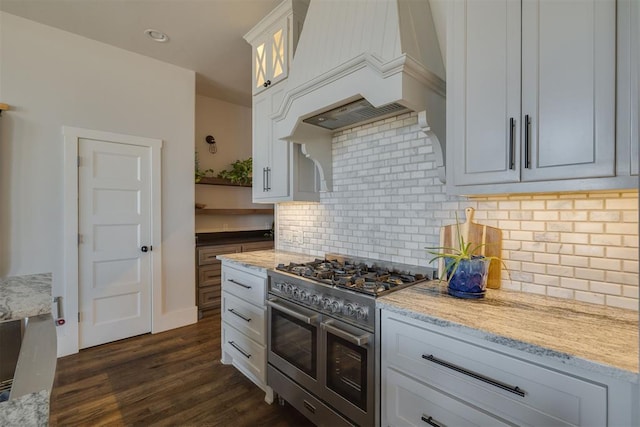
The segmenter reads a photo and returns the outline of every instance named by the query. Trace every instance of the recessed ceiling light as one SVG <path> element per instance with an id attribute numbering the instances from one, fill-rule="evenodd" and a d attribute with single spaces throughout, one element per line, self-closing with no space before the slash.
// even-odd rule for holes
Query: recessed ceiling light
<path id="1" fill-rule="evenodd" d="M 164 33 L 160 31 L 153 29 L 147 29 L 143 32 L 152 39 L 157 42 L 167 42 L 169 41 L 169 37 Z"/>

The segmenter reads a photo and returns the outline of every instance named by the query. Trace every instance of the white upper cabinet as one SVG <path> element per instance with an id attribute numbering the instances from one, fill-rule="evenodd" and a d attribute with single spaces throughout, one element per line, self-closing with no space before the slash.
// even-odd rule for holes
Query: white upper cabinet
<path id="1" fill-rule="evenodd" d="M 462 0 L 451 2 L 449 9 L 447 87 L 447 182 L 449 191 L 457 194 L 509 193 L 541 191 L 563 191 L 636 187 L 629 175 L 629 167 L 617 169 L 616 150 L 629 149 L 629 138 L 617 135 L 616 122 L 617 94 L 622 88 L 616 74 L 616 62 L 625 57 L 625 52 L 616 52 L 616 0 Z"/>
<path id="2" fill-rule="evenodd" d="M 252 45 L 252 82 L 254 95 L 274 85 L 288 76 L 289 65 L 295 51 L 308 5 L 310 0 L 285 0 L 263 19 L 250 31 L 244 37 L 246 41 Z"/>
<path id="3" fill-rule="evenodd" d="M 299 144 L 274 138 L 274 123 L 271 117 L 279 108 L 287 88 L 288 67 L 297 43 L 308 5 L 308 0 L 285 0 L 244 37 L 253 46 L 253 106 L 252 110 L 253 182 L 252 198 L 254 203 L 274 203 L 286 201 L 318 201 L 318 182 L 315 165 L 302 152 Z M 272 87 L 279 81 L 283 82 Z"/>

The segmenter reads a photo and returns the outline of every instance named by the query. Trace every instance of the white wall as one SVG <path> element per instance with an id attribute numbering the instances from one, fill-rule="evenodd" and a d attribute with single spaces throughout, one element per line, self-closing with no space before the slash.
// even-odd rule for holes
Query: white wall
<path id="1" fill-rule="evenodd" d="M 214 169 L 213 177 L 223 170 L 230 170 L 233 162 L 237 160 L 244 160 L 252 156 L 252 123 L 251 108 L 246 107 L 199 95 L 196 98 L 196 137 L 195 146 L 199 156 L 199 170 Z M 264 208 L 264 205 L 253 205 L 251 187 L 238 187 L 203 185 L 196 185 L 195 196 L 198 203 L 206 204 L 206 209 L 225 208 Z M 226 215 L 222 216 L 196 215 L 196 232 L 213 232 L 270 229 L 273 219 L 273 215 Z M 209 153 L 209 147 L 205 140 L 206 135 L 211 135 L 215 137 L 217 149 L 215 154 Z"/>
<path id="2" fill-rule="evenodd" d="M 45 272 L 53 272 L 53 295 L 63 294 L 63 140 L 61 132 L 64 125 L 154 138 L 163 139 L 162 207 L 162 244 L 163 248 L 162 319 L 154 319 L 154 326 L 167 329 L 196 321 L 194 274 L 193 160 L 195 85 L 194 72 L 11 15 L 0 11 L 0 102 L 9 104 L 13 109 L 0 117 L 0 203 L 2 207 L 0 221 L 0 276 Z"/>

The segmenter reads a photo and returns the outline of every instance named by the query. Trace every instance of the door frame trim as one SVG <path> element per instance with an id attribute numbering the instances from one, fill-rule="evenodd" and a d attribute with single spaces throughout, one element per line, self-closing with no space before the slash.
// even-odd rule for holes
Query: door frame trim
<path id="1" fill-rule="evenodd" d="M 162 312 L 162 266 L 161 177 L 161 156 L 163 140 L 67 126 L 63 126 L 62 131 L 64 139 L 63 177 L 64 183 L 64 206 L 63 247 L 64 269 L 63 288 L 65 324 L 58 327 L 58 357 L 79 352 L 79 326 L 76 314 L 79 310 L 79 276 L 78 231 L 79 224 L 78 211 L 78 147 L 80 138 L 108 141 L 125 144 L 149 147 L 151 162 L 151 190 L 150 199 L 152 216 L 151 220 L 151 240 L 149 244 L 153 246 L 153 250 L 150 254 L 151 258 L 151 330 L 157 330 L 156 323 L 160 321 Z"/>

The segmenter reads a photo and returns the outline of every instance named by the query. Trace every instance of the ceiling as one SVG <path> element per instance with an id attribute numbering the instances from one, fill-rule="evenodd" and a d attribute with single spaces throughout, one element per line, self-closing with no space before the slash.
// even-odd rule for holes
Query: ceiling
<path id="1" fill-rule="evenodd" d="M 0 10 L 67 31 L 195 71 L 197 93 L 240 105 L 251 106 L 251 46 L 241 37 L 279 4 L 281 0 L 0 0 Z M 156 43 L 143 33 L 150 28 L 164 32 L 170 37 L 167 43 Z"/>

